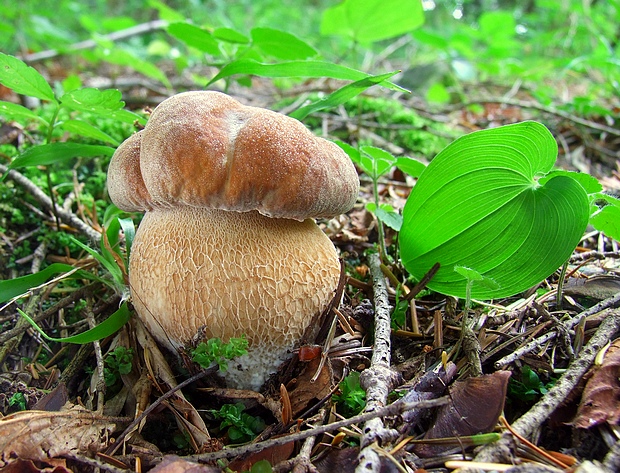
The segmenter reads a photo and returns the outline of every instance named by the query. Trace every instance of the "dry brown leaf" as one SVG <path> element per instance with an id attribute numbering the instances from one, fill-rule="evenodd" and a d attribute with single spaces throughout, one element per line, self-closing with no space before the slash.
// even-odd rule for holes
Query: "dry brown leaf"
<path id="1" fill-rule="evenodd" d="M 177 391 L 169 400 L 163 403 L 170 408 L 174 414 L 180 428 L 190 434 L 194 449 L 199 452 L 211 450 L 213 443 L 204 421 L 194 407 L 184 396 L 181 391 Z M 165 391 L 178 386 L 172 370 L 154 340 L 140 321 L 135 319 L 136 338 L 143 349 L 146 365 L 152 377 L 160 380 L 163 385 L 162 395 Z"/>
<path id="2" fill-rule="evenodd" d="M 470 378 L 462 382 L 456 382 L 450 389 L 450 402 L 439 409 L 435 423 L 427 432 L 424 439 L 433 439 L 466 436 L 489 432 L 495 427 L 502 412 L 511 371 L 498 371 L 491 374 Z M 422 457 L 431 457 L 442 453 L 453 448 L 453 446 L 420 444 L 414 448 L 415 453 Z"/>
<path id="3" fill-rule="evenodd" d="M 222 470 L 219 468 L 213 467 L 196 463 L 189 462 L 174 455 L 169 455 L 164 457 L 161 463 L 150 471 L 150 473 L 218 473 Z"/>
<path id="4" fill-rule="evenodd" d="M 64 466 L 65 460 L 54 460 L 46 461 L 46 465 L 49 461 L 49 466 L 40 467 L 34 464 L 34 462 L 30 460 L 15 459 L 11 459 L 5 467 L 0 467 L 0 473 L 71 473 L 71 471 Z"/>
<path id="5" fill-rule="evenodd" d="M 308 362 L 301 374 L 297 377 L 296 382 L 293 386 L 287 386 L 290 399 L 293 419 L 307 409 L 312 400 L 320 400 L 327 396 L 332 392 L 333 384 L 333 375 L 329 360 L 324 364 L 316 381 L 311 381 L 319 367 L 320 361 L 320 356 Z"/>
<path id="6" fill-rule="evenodd" d="M 99 451 L 105 447 L 109 436 L 116 428 L 116 423 L 109 418 L 100 415 L 79 406 L 72 406 L 71 408 L 56 412 L 38 411 L 24 411 L 13 414 L 0 419 L 0 451 L 3 455 L 0 459 L 0 466 L 4 466 L 10 455 L 26 460 L 46 461 L 50 458 L 71 454 L 80 454 Z"/>
<path id="7" fill-rule="evenodd" d="M 620 339 L 617 339 L 609 348 L 601 366 L 597 369 L 588 381 L 583 392 L 582 397 L 573 425 L 578 428 L 586 429 L 605 422 L 616 425 L 620 422 Z"/>

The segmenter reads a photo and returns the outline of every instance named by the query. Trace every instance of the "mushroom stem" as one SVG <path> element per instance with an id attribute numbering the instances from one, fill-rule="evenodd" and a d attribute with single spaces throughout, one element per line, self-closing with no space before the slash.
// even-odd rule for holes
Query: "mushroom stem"
<path id="1" fill-rule="evenodd" d="M 340 268 L 336 251 L 331 241 L 310 218 L 302 222 L 288 219 L 268 218 L 254 211 L 244 213 L 193 207 L 177 207 L 170 209 L 154 209 L 146 213 L 137 232 L 132 249 L 130 265 L 130 279 L 133 303 L 150 331 L 161 343 L 173 350 L 190 343 L 200 330 L 206 338 L 220 337 L 223 341 L 246 334 L 249 344 L 248 354 L 225 375 L 230 384 L 243 388 L 258 389 L 269 375 L 291 354 L 291 349 L 301 343 L 304 336 L 313 336 L 319 328 L 311 325 L 330 302 L 338 283 Z"/>

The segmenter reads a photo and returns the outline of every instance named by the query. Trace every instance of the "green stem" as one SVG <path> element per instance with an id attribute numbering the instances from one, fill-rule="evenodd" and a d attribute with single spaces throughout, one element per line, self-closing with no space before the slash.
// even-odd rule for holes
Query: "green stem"
<path id="1" fill-rule="evenodd" d="M 47 181 L 48 192 L 52 203 L 52 212 L 54 216 L 56 225 L 57 231 L 60 231 L 60 220 L 56 210 L 56 200 L 54 195 L 50 171 L 46 165 L 45 170 Z M 53 115 L 48 129 L 45 143 L 47 144 L 51 143 L 53 135 L 53 131 L 57 120 L 60 108 L 60 104 L 57 104 L 56 109 Z"/>

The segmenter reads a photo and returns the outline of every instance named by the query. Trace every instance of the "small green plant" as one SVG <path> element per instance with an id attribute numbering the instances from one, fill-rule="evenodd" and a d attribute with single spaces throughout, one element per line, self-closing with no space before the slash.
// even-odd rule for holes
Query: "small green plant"
<path id="1" fill-rule="evenodd" d="M 339 393 L 337 393 L 332 396 L 332 400 L 338 404 L 340 413 L 345 416 L 350 417 L 358 414 L 363 410 L 366 405 L 366 394 L 364 390 L 360 385 L 360 373 L 356 371 L 353 371 L 345 377 L 343 381 L 339 383 Z"/>
<path id="2" fill-rule="evenodd" d="M 510 378 L 508 389 L 509 396 L 519 401 L 530 402 L 536 401 L 539 397 L 547 393 L 550 388 L 555 384 L 556 380 L 552 378 L 548 383 L 543 383 L 538 374 L 528 366 L 524 365 L 521 370 L 521 375 L 519 380 L 514 376 Z"/>
<path id="3" fill-rule="evenodd" d="M 374 201 L 366 204 L 366 208 L 376 216 L 378 221 L 379 245 L 382 260 L 386 262 L 388 258 L 383 225 L 386 225 L 396 231 L 400 231 L 402 224 L 402 216 L 389 205 L 379 202 L 379 179 L 384 176 L 395 166 L 404 172 L 414 177 L 418 176 L 425 168 L 423 163 L 407 157 L 396 157 L 384 150 L 373 146 L 361 146 L 359 150 L 343 142 L 336 143 L 347 153 L 352 160 L 371 180 L 373 185 L 373 195 Z"/>
<path id="4" fill-rule="evenodd" d="M 208 368 L 213 364 L 217 364 L 220 371 L 227 371 L 227 360 L 231 360 L 247 353 L 248 341 L 244 336 L 240 338 L 232 338 L 226 343 L 222 342 L 220 338 L 212 338 L 205 341 L 201 342 L 194 348 L 190 352 L 192 360 L 204 368 Z"/>
<path id="5" fill-rule="evenodd" d="M 216 420 L 222 420 L 219 427 L 222 431 L 227 430 L 228 438 L 234 443 L 243 443 L 251 440 L 265 428 L 265 423 L 263 419 L 257 416 L 253 416 L 245 412 L 245 407 L 243 403 L 238 403 L 234 404 L 225 404 L 218 410 L 209 410 Z"/>
<path id="6" fill-rule="evenodd" d="M 120 378 L 121 375 L 125 375 L 131 372 L 133 357 L 133 349 L 128 349 L 122 346 L 117 347 L 105 357 L 104 375 L 106 386 L 114 386 Z"/>
<path id="7" fill-rule="evenodd" d="M 20 411 L 26 410 L 26 399 L 23 393 L 19 392 L 16 392 L 10 397 L 9 402 L 9 406 L 13 407 L 14 406 Z"/>

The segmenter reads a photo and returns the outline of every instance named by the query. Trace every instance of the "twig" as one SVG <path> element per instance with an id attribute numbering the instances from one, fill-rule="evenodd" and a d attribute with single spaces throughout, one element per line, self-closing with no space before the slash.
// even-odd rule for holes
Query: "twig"
<path id="1" fill-rule="evenodd" d="M 101 348 L 101 344 L 99 340 L 94 340 L 93 345 L 95 354 L 97 370 L 97 383 L 96 387 L 97 395 L 97 412 L 102 413 L 104 407 L 106 387 L 104 361 Z M 96 322 L 94 314 L 92 310 L 92 298 L 88 297 L 88 304 L 86 312 L 86 317 L 90 330 L 96 326 Z"/>
<path id="2" fill-rule="evenodd" d="M 547 332 L 547 333 L 523 346 L 506 356 L 495 362 L 495 368 L 500 369 L 504 367 L 541 346 L 547 342 L 557 337 L 557 331 Z M 562 323 L 568 331 L 580 322 L 581 318 L 590 316 L 596 314 L 609 307 L 614 307 L 620 303 L 620 292 L 613 297 L 606 299 L 566 321 Z"/>
<path id="3" fill-rule="evenodd" d="M 23 187 L 38 201 L 49 210 L 55 209 L 58 216 L 63 222 L 84 234 L 94 243 L 98 243 L 101 238 L 101 234 L 84 222 L 72 212 L 64 210 L 62 207 L 53 204 L 52 200 L 35 184 L 24 175 L 15 170 L 11 170 L 6 166 L 0 163 L 0 174 L 7 173 L 7 176 Z"/>
<path id="4" fill-rule="evenodd" d="M 93 48 L 99 45 L 97 41 L 91 39 L 75 43 L 67 47 L 62 51 L 53 49 L 25 55 L 20 58 L 25 62 L 30 63 L 38 62 L 49 59 L 65 54 L 81 50 Z M 102 39 L 116 41 L 166 28 L 169 22 L 162 20 L 155 20 L 153 21 L 141 24 L 122 30 L 113 32 L 107 35 L 102 36 Z"/>
<path id="5" fill-rule="evenodd" d="M 391 336 L 390 309 L 385 278 L 381 269 L 381 261 L 378 254 L 372 254 L 367 257 L 373 281 L 375 312 L 375 325 L 373 354 L 370 367 L 362 372 L 359 382 L 366 391 L 366 403 L 365 412 L 372 412 L 385 406 L 389 392 L 393 387 L 396 375 L 390 368 L 391 356 Z M 357 470 L 367 472 L 374 471 L 379 472 L 381 467 L 379 455 L 372 445 L 398 436 L 397 431 L 386 429 L 381 418 L 376 417 L 365 423 L 361 443 L 362 449 L 359 455 L 359 464 Z"/>
<path id="6" fill-rule="evenodd" d="M 512 428 L 524 437 L 530 437 L 561 403 L 578 383 L 594 361 L 597 354 L 600 350 L 620 329 L 620 310 L 616 309 L 611 311 L 598 328 L 585 347 L 552 388 L 525 414 L 513 424 Z M 511 438 L 509 434 L 505 434 L 497 443 L 484 447 L 476 457 L 476 461 L 501 461 L 509 449 Z"/>
<path id="7" fill-rule="evenodd" d="M 241 455 L 255 452 L 296 441 L 304 440 L 310 437 L 314 437 L 358 423 L 366 422 L 373 418 L 398 415 L 412 409 L 427 409 L 437 407 L 448 403 L 448 397 L 443 397 L 438 399 L 413 402 L 405 402 L 399 400 L 385 407 L 376 410 L 372 412 L 368 412 L 346 419 L 292 434 L 238 447 L 226 448 L 220 451 L 182 457 L 188 461 L 210 462 L 224 458 L 232 458 Z"/>

